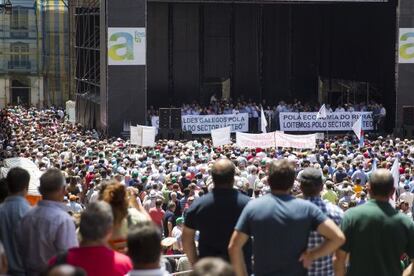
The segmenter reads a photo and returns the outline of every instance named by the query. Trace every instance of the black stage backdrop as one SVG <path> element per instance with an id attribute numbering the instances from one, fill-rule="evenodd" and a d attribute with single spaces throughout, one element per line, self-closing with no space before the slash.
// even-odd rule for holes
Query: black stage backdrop
<path id="1" fill-rule="evenodd" d="M 389 116 L 390 125 L 394 123 L 395 105 L 395 72 L 396 14 L 395 1 L 389 3 L 366 3 L 294 4 L 272 4 L 162 3 L 152 2 L 148 3 L 147 31 L 148 45 L 148 104 L 157 106 L 180 105 L 184 102 L 199 101 L 206 102 L 211 95 L 206 87 L 209 82 L 231 78 L 231 97 L 243 96 L 258 101 L 265 99 L 272 103 L 282 100 L 300 99 L 317 102 L 318 75 L 324 78 L 366 81 L 372 83 L 379 92 L 375 100 L 385 103 Z"/>

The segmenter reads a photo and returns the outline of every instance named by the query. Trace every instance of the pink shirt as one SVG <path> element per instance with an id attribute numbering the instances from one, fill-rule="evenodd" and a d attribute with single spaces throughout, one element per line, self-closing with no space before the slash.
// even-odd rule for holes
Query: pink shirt
<path id="1" fill-rule="evenodd" d="M 165 213 L 165 211 L 160 208 L 158 210 L 156 207 L 149 209 L 149 214 L 153 222 L 160 227 L 162 227 L 162 223 Z"/>

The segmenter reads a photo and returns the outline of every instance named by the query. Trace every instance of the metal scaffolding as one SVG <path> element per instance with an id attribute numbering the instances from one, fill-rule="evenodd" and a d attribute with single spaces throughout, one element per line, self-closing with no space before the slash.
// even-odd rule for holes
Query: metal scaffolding
<path id="1" fill-rule="evenodd" d="M 71 29 L 71 56 L 73 57 L 72 70 L 73 83 L 77 105 L 77 115 L 78 121 L 88 128 L 97 128 L 96 119 L 99 113 L 100 91 L 100 0 L 77 0 L 73 1 L 69 1 L 72 22 L 70 23 Z"/>
<path id="2" fill-rule="evenodd" d="M 99 0 L 79 0 L 70 2 L 73 6 L 71 9 L 74 13 L 72 17 L 74 21 L 73 28 L 74 26 L 74 50 L 75 66 L 74 71 L 75 87 L 75 91 L 77 95 L 94 94 L 99 95 L 100 79 L 100 33 Z"/>

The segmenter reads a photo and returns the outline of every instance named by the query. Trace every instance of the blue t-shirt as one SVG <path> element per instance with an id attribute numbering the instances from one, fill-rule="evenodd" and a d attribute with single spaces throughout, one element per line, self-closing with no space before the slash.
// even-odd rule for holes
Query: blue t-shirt
<path id="1" fill-rule="evenodd" d="M 236 225 L 236 230 L 253 237 L 254 272 L 256 276 L 271 275 L 280 275 L 289 276 L 306 275 L 306 271 L 299 259 L 301 254 L 306 250 L 309 235 L 312 230 L 316 230 L 319 225 L 327 219 L 327 218 L 317 206 L 308 201 L 297 199 L 289 195 L 277 195 L 269 194 L 249 202 L 243 211 Z"/>

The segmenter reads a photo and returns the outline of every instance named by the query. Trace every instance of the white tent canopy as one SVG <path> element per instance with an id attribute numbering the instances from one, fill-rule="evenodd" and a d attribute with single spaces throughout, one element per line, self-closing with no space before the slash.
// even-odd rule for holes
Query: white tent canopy
<path id="1" fill-rule="evenodd" d="M 35 163 L 30 160 L 26 158 L 23 158 L 19 157 L 17 158 L 9 158 L 4 160 L 3 162 L 3 166 L 0 171 L 0 176 L 2 177 L 6 177 L 9 170 L 14 167 L 20 167 L 28 171 L 30 175 L 29 191 L 28 194 L 31 195 L 36 195 L 34 196 L 40 195 L 39 190 L 38 192 L 39 183 L 39 179 L 42 173 L 41 172 L 35 164 Z"/>

